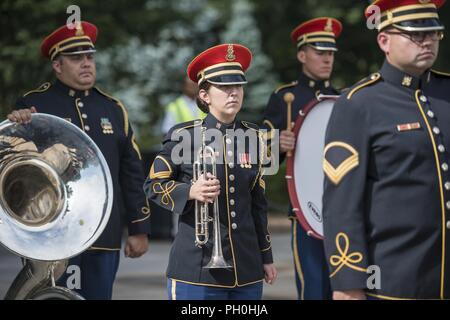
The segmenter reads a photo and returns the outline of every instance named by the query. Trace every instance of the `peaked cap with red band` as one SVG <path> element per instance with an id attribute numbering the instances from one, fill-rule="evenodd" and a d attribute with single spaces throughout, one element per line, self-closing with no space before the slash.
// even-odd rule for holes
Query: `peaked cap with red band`
<path id="1" fill-rule="evenodd" d="M 377 28 L 380 31 L 389 25 L 404 31 L 420 31 L 443 30 L 444 28 L 439 19 L 438 13 L 438 9 L 444 4 L 446 0 L 377 0 L 367 7 L 365 11 L 365 15 L 367 19 L 372 19 L 377 12 L 381 12 L 380 22 Z"/>
<path id="2" fill-rule="evenodd" d="M 224 85 L 246 84 L 247 82 L 244 72 L 248 69 L 252 59 L 252 55 L 249 49 L 239 44 L 224 44 L 212 47 L 204 51 L 191 61 L 187 69 L 187 73 L 190 79 L 199 85 L 206 81 L 213 84 Z"/>
<path id="3" fill-rule="evenodd" d="M 91 23 L 85 22 L 80 22 L 80 23 L 62 26 L 56 30 L 44 39 L 41 45 L 41 52 L 43 56 L 49 58 L 52 60 L 59 54 L 71 55 L 95 52 L 95 44 L 97 37 L 97 27 Z"/>
<path id="4" fill-rule="evenodd" d="M 340 35 L 343 28 L 341 23 L 336 19 L 328 17 L 320 17 L 305 22 L 296 27 L 291 34 L 291 39 L 297 46 L 298 51 L 303 45 L 307 44 L 318 50 L 326 50 L 337 51 L 336 40 Z"/>

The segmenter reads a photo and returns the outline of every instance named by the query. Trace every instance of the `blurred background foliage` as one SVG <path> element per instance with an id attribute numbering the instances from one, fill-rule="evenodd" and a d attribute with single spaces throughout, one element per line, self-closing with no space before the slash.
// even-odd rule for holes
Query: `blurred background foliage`
<path id="1" fill-rule="evenodd" d="M 44 36 L 65 23 L 68 17 L 65 9 L 73 3 L 81 8 L 81 18 L 97 25 L 100 31 L 97 44 L 98 86 L 124 101 L 127 106 L 142 149 L 149 151 L 159 150 L 161 135 L 159 126 L 164 113 L 164 106 L 179 95 L 182 79 L 189 61 L 204 49 L 220 43 L 235 42 L 248 46 L 254 54 L 252 66 L 248 72 L 249 84 L 246 88 L 246 97 L 240 117 L 260 123 L 263 110 L 272 91 L 278 86 L 297 79 L 299 66 L 295 58 L 296 48 L 290 41 L 290 31 L 300 23 L 308 19 L 321 16 L 332 16 L 342 21 L 344 29 L 338 43 L 340 49 L 337 55 L 333 80 L 334 86 L 340 88 L 346 87 L 378 69 L 384 59 L 376 43 L 376 31 L 366 29 L 363 11 L 370 1 L 346 0 L 279 0 L 275 1 L 263 0 L 117 0 L 110 1 L 74 0 L 1 0 L 0 6 L 0 115 L 3 119 L 18 97 L 44 82 L 52 80 L 50 63 L 40 56 L 39 47 Z M 287 194 L 283 167 L 279 175 L 268 177 L 268 191 L 273 210 L 283 212 L 287 207 Z M 444 37 L 436 69 L 450 71 L 450 44 Z M 440 15 L 444 24 L 450 20 L 450 4 L 441 8 Z"/>

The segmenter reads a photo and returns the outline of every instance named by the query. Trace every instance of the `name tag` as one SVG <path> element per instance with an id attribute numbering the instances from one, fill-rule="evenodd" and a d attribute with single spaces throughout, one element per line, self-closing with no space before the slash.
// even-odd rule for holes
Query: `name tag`
<path id="1" fill-rule="evenodd" d="M 400 132 L 405 131 L 416 130 L 421 128 L 421 126 L 419 122 L 417 122 L 413 123 L 403 124 L 397 125 L 397 130 Z"/>

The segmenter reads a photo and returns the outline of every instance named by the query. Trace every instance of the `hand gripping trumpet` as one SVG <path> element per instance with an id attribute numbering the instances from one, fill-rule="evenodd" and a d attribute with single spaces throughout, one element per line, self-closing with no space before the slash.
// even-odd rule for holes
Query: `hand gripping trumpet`
<path id="1" fill-rule="evenodd" d="M 203 268 L 232 268 L 232 266 L 226 262 L 223 256 L 221 242 L 218 199 L 216 198 L 213 203 L 213 219 L 209 215 L 209 203 L 195 200 L 195 245 L 200 248 L 206 244 L 209 240 L 209 223 L 212 222 L 213 224 L 214 239 L 211 258 L 208 264 Z M 197 181 L 202 174 L 206 180 L 207 171 L 207 166 L 210 165 L 211 169 L 211 174 L 215 177 L 217 177 L 217 170 L 215 153 L 213 148 L 205 144 L 205 132 L 206 128 L 203 127 L 201 132 L 202 136 L 202 144 L 197 153 L 196 159 L 193 165 L 193 184 Z"/>

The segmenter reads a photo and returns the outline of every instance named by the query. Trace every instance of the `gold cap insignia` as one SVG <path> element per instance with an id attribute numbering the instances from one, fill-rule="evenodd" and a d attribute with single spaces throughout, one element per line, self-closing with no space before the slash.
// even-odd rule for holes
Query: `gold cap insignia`
<path id="1" fill-rule="evenodd" d="M 402 81 L 402 85 L 407 87 L 411 86 L 412 81 L 412 77 L 410 76 L 404 76 L 403 80 Z"/>
<path id="2" fill-rule="evenodd" d="M 226 58 L 227 61 L 233 61 L 237 58 L 236 57 L 234 53 L 234 49 L 232 44 L 229 44 L 228 46 Z"/>
<path id="3" fill-rule="evenodd" d="M 331 32 L 333 31 L 332 24 L 332 20 L 330 19 L 328 19 L 326 25 L 324 29 L 324 31 Z"/>
<path id="4" fill-rule="evenodd" d="M 82 36 L 84 35 L 84 31 L 80 22 L 77 22 L 76 25 L 76 34 L 74 35 L 78 36 Z"/>

